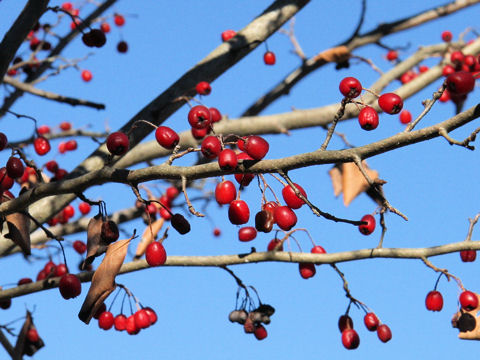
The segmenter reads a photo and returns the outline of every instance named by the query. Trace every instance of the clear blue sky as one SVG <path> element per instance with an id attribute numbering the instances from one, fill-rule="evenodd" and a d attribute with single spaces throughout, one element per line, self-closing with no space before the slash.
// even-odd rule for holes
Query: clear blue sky
<path id="1" fill-rule="evenodd" d="M 471 357 L 479 344 L 459 340 L 449 321 L 457 307 L 457 286 L 442 279 L 438 288 L 444 295 L 444 310 L 439 313 L 427 312 L 424 305 L 425 294 L 433 288 L 437 275 L 418 260 L 366 260 L 338 265 L 350 283 L 352 294 L 367 304 L 392 329 L 393 339 L 385 345 L 362 326 L 363 313 L 355 308 L 351 313 L 362 342 L 357 350 L 348 352 L 341 344 L 337 321 L 347 306 L 340 279 L 328 266 L 320 266 L 315 277 L 309 280 L 300 279 L 296 265 L 271 263 L 231 267 L 245 283 L 255 286 L 264 302 L 273 305 L 277 310 L 267 328 L 270 336 L 261 342 L 243 332 L 242 326 L 228 322 L 228 315 L 235 305 L 236 283 L 225 271 L 211 268 L 157 268 L 121 276 L 116 279 L 130 288 L 143 303 L 155 309 L 159 317 L 157 324 L 135 336 L 100 330 L 94 321 L 88 327 L 76 318 L 88 285 L 84 284 L 81 296 L 74 300 L 64 301 L 56 289 L 14 299 L 10 310 L 2 311 L 0 323 L 4 324 L 23 315 L 26 308 L 33 310 L 35 323 L 46 344 L 33 358 L 38 359 L 132 358 L 155 359 L 162 357 L 173 359 L 320 358 L 366 359 L 387 356 L 390 360 L 410 358 L 434 359 Z M 44 89 L 105 103 L 107 111 L 68 107 L 25 95 L 11 110 L 35 117 L 40 123 L 54 127 L 63 121 L 95 130 L 118 129 L 146 104 L 219 44 L 221 32 L 226 29 L 241 29 L 265 8 L 269 1 L 206 1 L 156 2 L 120 1 L 113 10 L 126 15 L 126 25 L 120 29 L 113 26 L 106 45 L 79 65 L 92 71 L 94 79 L 88 84 L 81 81 L 79 72 L 72 68 L 38 86 Z M 384 245 L 388 247 L 422 247 L 464 240 L 468 226 L 468 218 L 478 213 L 478 194 L 474 191 L 480 163 L 477 153 L 449 145 L 441 138 L 371 158 L 368 163 L 388 182 L 384 189 L 390 202 L 409 217 L 408 223 L 391 213 L 386 216 L 388 231 Z M 212 84 L 213 90 L 205 102 L 234 118 L 298 64 L 299 60 L 291 52 L 291 44 L 284 35 L 275 34 L 268 41 L 269 48 L 277 54 L 277 65 L 266 67 L 261 60 L 266 47 L 261 46 Z M 227 222 L 226 210 L 211 203 L 206 210 L 210 216 L 206 219 L 191 219 L 192 231 L 183 237 L 172 234 L 165 243 L 168 255 L 230 254 L 249 251 L 251 246 L 263 251 L 273 234 L 263 234 L 247 245 L 237 240 L 237 228 Z M 358 21 L 360 0 L 331 2 L 313 1 L 296 16 L 296 36 L 308 57 L 349 37 Z M 357 76 L 366 87 L 373 82 L 377 74 L 364 64 L 353 65 L 349 70 L 335 71 L 328 65 L 299 84 L 290 95 L 278 101 L 263 113 L 268 114 L 288 111 L 292 108 L 312 108 L 339 101 L 338 83 L 344 76 Z M 341 217 L 358 218 L 376 209 L 374 203 L 363 194 L 346 209 L 339 198 L 335 200 L 327 173 L 329 165 L 291 172 L 291 178 L 302 185 L 311 200 L 323 210 Z M 299 226 L 308 228 L 316 242 L 330 252 L 377 246 L 380 231 L 366 238 L 354 227 L 316 218 L 306 207 L 298 211 Z M 407 47 L 400 55 L 404 59 L 419 46 L 439 43 L 442 30 L 450 30 L 456 38 L 466 27 L 478 24 L 479 6 L 469 9 L 409 31 L 384 38 L 384 43 L 393 47 Z M 437 5 L 438 1 L 369 1 L 363 31 Z M 317 149 L 325 136 L 322 129 L 309 129 L 286 136 L 270 137 L 269 159 Z M 372 132 L 362 132 L 355 121 L 339 124 L 338 130 L 346 134 L 350 142 L 360 145 L 393 135 L 403 129 L 396 116 L 381 115 L 379 128 Z M 16 255 L 2 260 L 0 284 L 12 283 L 23 277 L 35 277 L 46 260 L 27 262 Z M 436 264 L 461 277 L 467 289 L 480 290 L 476 263 L 461 263 L 458 253 L 431 259 Z M 87 192 L 88 197 L 106 199 L 109 212 L 134 204 L 132 192 L 125 185 L 95 187 Z M 51 157 L 42 160 L 30 150 L 29 154 L 40 164 L 54 158 L 69 171 L 97 146 L 92 140 L 79 139 L 79 151 L 58 156 L 55 141 Z M 13 141 L 32 135 L 31 121 L 6 115 L 1 121 L 0 128 Z M 4 34 L 24 2 L 5 0 L 0 2 L 0 37 Z M 354 54 L 370 58 L 384 71 L 392 66 L 383 58 L 385 50 L 369 45 Z M 424 127 L 454 115 L 452 104 L 437 104 L 423 122 Z M 421 101 L 430 97 L 440 81 L 405 103 L 414 116 L 422 110 Z M 186 130 L 187 107 L 183 107 L 165 123 L 178 131 Z M 78 39 L 63 55 L 69 58 L 80 58 L 91 52 Z M 253 186 L 242 195 L 256 212 L 259 206 L 259 189 Z M 453 133 L 461 140 L 478 126 L 478 121 Z M 116 43 L 122 38 L 129 43 L 128 54 L 116 53 Z M 121 226 L 128 231 L 144 231 L 140 221 Z M 67 253 L 71 269 L 81 260 L 70 248 Z M 310 249 L 308 237 L 299 234 L 297 238 L 305 251 Z M 222 237 L 212 237 L 213 226 L 221 227 Z M 465 109 L 475 104 L 476 93 L 468 98 Z M 341 142 L 335 139 L 330 147 L 342 148 Z M 86 239 L 85 233 L 67 239 Z M 5 351 L 0 349 L 0 358 L 7 358 Z M 8 154 L 3 152 L 0 160 L 6 161 Z M 279 193 L 280 188 L 272 178 L 272 183 Z M 64 27 L 57 31 L 63 34 L 68 30 Z"/>

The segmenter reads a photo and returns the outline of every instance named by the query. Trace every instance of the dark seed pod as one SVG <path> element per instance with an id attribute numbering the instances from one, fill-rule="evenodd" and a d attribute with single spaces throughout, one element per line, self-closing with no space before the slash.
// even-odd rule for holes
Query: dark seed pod
<path id="1" fill-rule="evenodd" d="M 272 212 L 266 211 L 267 210 L 263 210 L 258 212 L 255 216 L 255 227 L 258 231 L 267 233 L 271 231 L 275 222 L 274 219 Z"/>
<path id="2" fill-rule="evenodd" d="M 466 332 L 474 330 L 476 326 L 476 321 L 475 317 L 468 313 L 463 313 L 458 320 L 457 325 L 458 329 L 462 332 Z"/>
<path id="3" fill-rule="evenodd" d="M 101 237 L 105 242 L 110 243 L 114 242 L 114 241 L 118 240 L 119 236 L 119 231 L 117 226 L 115 222 L 111 220 L 110 220 L 103 222 L 101 230 Z"/>
<path id="4" fill-rule="evenodd" d="M 183 215 L 177 213 L 172 216 L 171 221 L 172 226 L 181 234 L 183 235 L 189 232 L 191 229 L 189 222 L 187 221 Z"/>
<path id="5" fill-rule="evenodd" d="M 93 44 L 95 47 L 99 48 L 105 45 L 106 41 L 106 37 L 104 33 L 104 32 L 99 29 L 92 29 L 90 32 L 92 38 Z"/>
<path id="6" fill-rule="evenodd" d="M 275 310 L 271 305 L 266 304 L 262 304 L 255 310 L 263 315 L 267 316 L 271 316 L 274 314 Z"/>

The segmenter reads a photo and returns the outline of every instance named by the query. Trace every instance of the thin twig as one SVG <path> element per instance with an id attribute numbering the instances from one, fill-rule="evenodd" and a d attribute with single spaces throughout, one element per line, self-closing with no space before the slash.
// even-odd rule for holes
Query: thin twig
<path id="1" fill-rule="evenodd" d="M 427 266 L 434 270 L 436 272 L 440 272 L 444 274 L 447 278 L 449 282 L 452 277 L 455 281 L 456 281 L 458 285 L 462 290 L 463 291 L 465 291 L 465 289 L 460 279 L 452 274 L 447 271 L 449 270 L 445 269 L 442 269 L 437 267 L 426 258 L 428 257 L 421 257 L 421 259 L 425 264 Z"/>
<path id="2" fill-rule="evenodd" d="M 182 177 L 182 190 L 186 201 L 188 206 L 189 211 L 194 215 L 198 217 L 204 217 L 205 215 L 201 213 L 196 211 L 193 205 L 190 201 L 188 197 L 186 187 L 187 189 L 187 179 L 186 177 Z"/>

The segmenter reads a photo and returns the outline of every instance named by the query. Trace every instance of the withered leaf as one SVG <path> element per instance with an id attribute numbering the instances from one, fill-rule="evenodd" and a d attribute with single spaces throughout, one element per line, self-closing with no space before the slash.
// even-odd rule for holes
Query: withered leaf
<path id="1" fill-rule="evenodd" d="M 40 337 L 36 342 L 32 342 L 27 339 L 27 333 L 31 328 L 35 328 L 31 314 L 28 310 L 27 312 L 25 321 L 19 334 L 17 340 L 14 351 L 15 351 L 16 357 L 14 358 L 22 358 L 22 355 L 27 354 L 25 355 L 31 356 L 37 352 L 41 348 L 45 345 L 43 341 Z"/>
<path id="2" fill-rule="evenodd" d="M 315 61 L 318 62 L 322 62 L 326 63 L 331 62 L 337 62 L 335 63 L 343 62 L 349 59 L 350 55 L 350 52 L 346 46 L 340 46 L 332 48 L 331 48 L 324 51 L 315 56 Z"/>
<path id="3" fill-rule="evenodd" d="M 337 165 L 335 165 L 330 171 L 329 169 L 329 173 L 332 183 L 334 192 L 334 196 L 337 197 L 342 193 L 343 184 L 342 177 L 341 168 L 340 170 L 341 164 Z"/>
<path id="4" fill-rule="evenodd" d="M 457 328 L 466 327 L 470 329 L 473 328 L 473 330 L 467 331 L 462 331 L 461 329 L 458 335 L 459 339 L 474 340 L 480 340 L 480 307 L 478 307 L 471 311 L 462 310 L 462 312 L 458 312 L 454 314 L 452 321 L 452 325 Z M 468 319 L 475 320 L 470 323 L 470 321 L 463 321 L 469 324 L 462 324 L 462 317 Z M 475 294 L 477 297 L 480 303 L 480 294 Z"/>
<path id="5" fill-rule="evenodd" d="M 147 226 L 144 232 L 143 233 L 141 240 L 137 246 L 136 252 L 135 254 L 135 258 L 140 258 L 145 252 L 148 245 L 155 240 L 164 223 L 164 219 L 160 218 L 152 223 L 151 226 Z"/>
<path id="6" fill-rule="evenodd" d="M 104 258 L 92 277 L 91 285 L 78 315 L 79 319 L 87 324 L 88 324 L 93 316 L 105 300 L 116 287 L 115 278 L 119 271 L 123 263 L 127 253 L 128 246 L 133 237 L 118 241 L 109 245 Z"/>
<path id="7" fill-rule="evenodd" d="M 85 270 L 87 266 L 91 264 L 95 257 L 99 256 L 105 252 L 109 243 L 102 241 L 101 232 L 103 223 L 102 218 L 100 214 L 99 214 L 90 219 L 87 228 L 87 252 L 86 257 L 81 267 L 82 270 Z"/>
<path id="8" fill-rule="evenodd" d="M 14 213 L 6 216 L 8 232 L 5 237 L 12 240 L 16 245 L 20 247 L 23 253 L 27 256 L 31 254 L 30 229 L 30 220 L 26 214 L 20 213 Z"/>

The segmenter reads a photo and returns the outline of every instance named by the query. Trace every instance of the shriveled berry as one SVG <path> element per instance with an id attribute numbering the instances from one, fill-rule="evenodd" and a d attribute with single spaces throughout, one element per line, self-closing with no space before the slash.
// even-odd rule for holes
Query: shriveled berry
<path id="1" fill-rule="evenodd" d="M 173 228 L 183 235 L 187 233 L 191 230 L 190 224 L 183 215 L 176 213 L 171 218 L 171 224 Z"/>
<path id="2" fill-rule="evenodd" d="M 353 321 L 351 317 L 347 314 L 346 314 L 339 316 L 338 325 L 339 329 L 341 333 L 347 329 L 353 329 Z"/>
<path id="3" fill-rule="evenodd" d="M 257 340 L 262 340 L 266 338 L 268 334 L 267 335 L 267 331 L 263 325 L 257 325 L 255 328 L 254 335 Z"/>
<path id="4" fill-rule="evenodd" d="M 118 52 L 124 54 L 122 53 L 127 53 L 128 49 L 128 44 L 127 42 L 122 40 L 117 43 L 117 50 Z"/>

